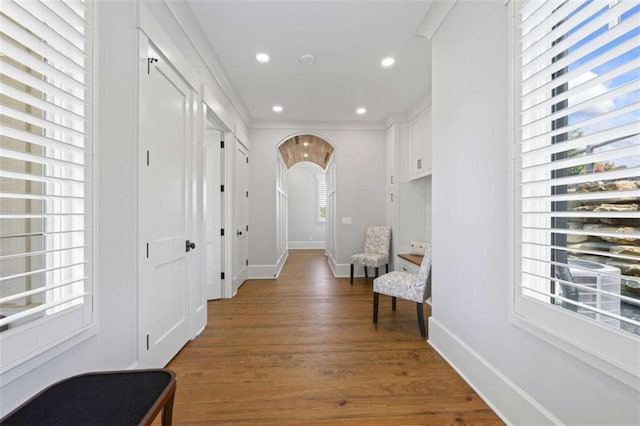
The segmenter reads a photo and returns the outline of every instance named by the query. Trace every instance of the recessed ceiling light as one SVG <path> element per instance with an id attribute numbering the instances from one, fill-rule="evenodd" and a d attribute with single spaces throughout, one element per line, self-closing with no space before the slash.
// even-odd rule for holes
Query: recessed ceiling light
<path id="1" fill-rule="evenodd" d="M 395 59 L 392 57 L 384 57 L 386 58 L 382 59 L 381 64 L 383 67 L 390 67 L 395 64 Z"/>
<path id="2" fill-rule="evenodd" d="M 309 53 L 302 55 L 299 59 L 301 63 L 308 66 L 312 65 L 315 61 L 315 57 L 311 54 L 307 54 Z"/>
<path id="3" fill-rule="evenodd" d="M 303 156 L 303 157 L 307 158 L 308 157 L 308 153 L 304 153 Z"/>
<path id="4" fill-rule="evenodd" d="M 305 145 L 305 147 L 309 145 L 309 143 L 308 142 L 304 142 L 303 145 L 304 147 Z"/>
<path id="5" fill-rule="evenodd" d="M 256 60 L 261 63 L 265 63 L 269 62 L 270 58 L 268 54 L 264 53 L 261 52 L 256 55 Z"/>
<path id="6" fill-rule="evenodd" d="M 273 111 L 277 113 L 279 113 L 283 111 L 283 107 L 279 105 L 274 105 L 272 108 Z"/>
<path id="7" fill-rule="evenodd" d="M 362 107 L 356 109 L 356 113 L 360 115 L 364 115 L 367 111 L 366 108 Z"/>

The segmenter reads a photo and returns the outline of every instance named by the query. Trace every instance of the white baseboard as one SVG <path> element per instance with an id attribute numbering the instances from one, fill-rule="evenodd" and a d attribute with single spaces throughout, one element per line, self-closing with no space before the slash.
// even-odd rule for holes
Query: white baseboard
<path id="1" fill-rule="evenodd" d="M 526 392 L 514 383 L 433 317 L 429 317 L 429 336 L 428 342 L 456 371 L 493 410 L 506 424 L 562 425 L 561 421 L 548 411 Z"/>
<path id="2" fill-rule="evenodd" d="M 248 279 L 274 279 L 278 277 L 285 263 L 288 256 L 288 251 L 284 251 L 277 263 L 273 265 L 248 265 Z"/>
<path id="3" fill-rule="evenodd" d="M 303 249 L 325 249 L 326 246 L 325 241 L 288 241 L 288 250 Z"/>

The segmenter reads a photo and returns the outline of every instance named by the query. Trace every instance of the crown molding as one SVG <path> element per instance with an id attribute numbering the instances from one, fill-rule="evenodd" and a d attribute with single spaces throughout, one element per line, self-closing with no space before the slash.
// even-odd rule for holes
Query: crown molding
<path id="1" fill-rule="evenodd" d="M 451 10 L 456 4 L 457 0 L 440 0 L 432 2 L 422 22 L 415 33 L 428 39 L 431 40 Z"/>

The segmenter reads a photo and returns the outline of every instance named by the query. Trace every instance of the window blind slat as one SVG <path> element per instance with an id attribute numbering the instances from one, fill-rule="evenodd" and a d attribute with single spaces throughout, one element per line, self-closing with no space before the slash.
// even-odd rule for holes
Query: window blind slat
<path id="1" fill-rule="evenodd" d="M 522 243 L 523 245 L 540 247 L 546 249 L 551 249 L 555 250 L 564 251 L 568 253 L 581 254 L 606 257 L 611 259 L 628 260 L 636 262 L 640 262 L 640 256 L 636 256 L 617 253 L 592 250 L 581 248 L 577 248 L 573 246 L 569 247 L 550 244 L 544 244 L 536 242 L 523 240 Z M 634 277 L 637 279 L 639 277 Z"/>
<path id="2" fill-rule="evenodd" d="M 6 106 L 0 105 L 0 114 L 4 115 L 23 122 L 28 123 L 59 135 L 56 139 L 60 139 L 62 142 L 69 143 L 68 139 L 72 139 L 71 145 L 82 145 L 85 137 L 84 133 L 57 123 L 44 119 L 35 116 Z"/>
<path id="3" fill-rule="evenodd" d="M 77 113 L 85 108 L 86 102 L 82 99 L 77 97 L 72 94 L 52 85 L 45 81 L 28 74 L 8 63 L 4 62 L 1 69 L 2 74 L 4 74 L 25 85 L 33 88 L 58 99 L 68 104 L 68 108 L 72 108 Z"/>
<path id="4" fill-rule="evenodd" d="M 36 52 L 54 63 L 64 71 L 68 71 L 77 74 L 85 74 L 85 69 L 75 61 L 49 46 L 45 44 L 31 33 L 27 31 L 5 16 L 0 14 L 0 27 L 4 33 L 28 48 Z"/>
<path id="5" fill-rule="evenodd" d="M 35 308 L 30 309 L 5 317 L 7 318 L 0 319 L 0 327 L 10 324 L 19 320 L 48 310 L 55 307 L 71 302 L 80 298 L 84 298 L 90 294 L 89 292 L 82 292 L 82 293 L 75 295 L 59 299 L 55 302 L 46 303 Z"/>
<path id="6" fill-rule="evenodd" d="M 58 140 L 17 129 L 4 125 L 0 124 L 0 134 L 5 136 L 11 138 L 38 145 L 47 148 L 58 150 L 61 152 L 66 152 L 70 154 L 85 154 L 86 149 L 80 146 L 70 144 Z"/>
<path id="7" fill-rule="evenodd" d="M 569 134 L 573 131 L 583 128 L 587 128 L 596 124 L 606 121 L 609 123 L 618 121 L 623 116 L 640 109 L 640 99 L 639 101 L 624 107 L 618 108 L 606 113 L 594 116 L 588 119 L 577 122 L 574 124 L 528 138 L 523 138 L 521 142 L 520 142 L 523 147 L 521 152 L 526 153 L 532 150 L 530 147 L 540 146 L 542 143 L 550 141 L 552 137 L 564 134 Z"/>
<path id="8" fill-rule="evenodd" d="M 84 261 L 71 264 L 66 264 L 58 266 L 29 271 L 21 273 L 0 277 L 0 283 L 18 278 L 22 278 L 39 274 L 67 269 L 79 266 L 86 265 L 89 261 Z"/>
<path id="9" fill-rule="evenodd" d="M 554 78 L 555 88 L 581 76 L 585 73 L 602 65 L 636 48 L 640 42 L 640 36 L 634 36 L 601 54 L 592 58 L 580 65 L 572 69 L 568 72 L 563 73 L 560 77 Z M 558 62 L 556 62 L 546 70 L 546 73 L 539 73 L 531 77 L 527 81 L 522 81 L 523 95 L 526 95 L 548 82 L 550 74 L 558 71 L 563 68 L 558 66 Z M 568 64 L 564 63 L 565 68 Z"/>
<path id="10" fill-rule="evenodd" d="M 19 172 L 15 172 L 4 170 L 0 170 L 0 177 L 20 180 L 34 182 L 41 182 L 55 184 L 61 184 L 66 186 L 71 189 L 76 190 L 80 190 L 84 188 L 85 182 L 80 180 L 67 179 L 63 178 L 48 176 L 44 176 L 26 173 Z"/>
<path id="11" fill-rule="evenodd" d="M 523 64 L 523 73 L 532 72 L 541 65 L 551 62 L 550 58 L 558 56 L 578 42 L 603 26 L 603 20 L 610 22 L 618 18 L 635 6 L 632 2 L 619 3 L 611 8 L 599 1 L 594 1 L 556 28 L 548 33 L 530 47 L 524 50 L 522 56 L 534 56 L 531 60 Z M 621 23 L 605 34 L 606 38 L 601 39 L 599 43 L 604 44 L 624 34 L 636 26 L 634 22 L 629 20 Z M 574 31 L 570 32 L 577 24 L 581 23 L 583 19 L 604 8 L 608 9 L 599 18 L 591 21 Z M 540 45 L 549 46 L 546 50 L 538 49 L 543 53 L 538 55 L 529 54 Z M 588 50 L 595 50 L 598 48 L 589 46 Z M 554 44 L 556 40 L 560 41 Z"/>
<path id="12" fill-rule="evenodd" d="M 593 287 L 586 286 L 582 284 L 564 280 L 545 275 L 539 274 L 522 268 L 521 273 L 534 277 L 539 278 L 572 287 L 576 289 L 584 290 L 590 293 L 595 293 L 609 297 L 615 298 L 615 299 L 636 305 L 640 303 L 637 299 L 636 299 L 619 294 Z M 553 262 L 543 262 L 550 266 L 555 264 Z M 558 265 L 556 266 L 569 267 L 569 265 Z M 572 265 L 570 269 L 575 269 Z M 529 259 L 533 261 L 537 259 Z"/>
<path id="13" fill-rule="evenodd" d="M 19 5 L 32 15 L 39 19 L 61 36 L 78 48 L 84 49 L 85 38 L 83 34 L 63 19 L 48 6 L 48 1 L 34 1 L 20 2 Z"/>
<path id="14" fill-rule="evenodd" d="M 74 129 L 83 129 L 85 125 L 86 119 L 85 117 L 62 107 L 46 101 L 42 99 L 18 90 L 4 83 L 0 82 L 0 92 L 21 102 L 39 109 L 48 114 L 53 114 L 59 116 L 60 120 L 72 125 Z"/>
<path id="15" fill-rule="evenodd" d="M 572 114 L 576 113 L 609 100 L 631 93 L 639 88 L 639 82 L 636 80 L 607 91 L 582 102 L 560 109 L 556 112 L 551 111 L 550 104 L 547 109 L 544 106 L 535 110 L 531 109 L 526 112 L 522 112 L 523 125 L 522 129 L 524 135 L 536 128 L 541 122 L 545 122 L 549 123 L 555 120 L 567 117 Z M 536 112 L 541 115 L 533 120 L 526 117 L 536 117 Z"/>
<path id="16" fill-rule="evenodd" d="M 537 203 L 541 201 L 557 202 L 562 201 L 602 200 L 603 201 L 623 199 L 628 199 L 636 197 L 640 197 L 640 190 L 631 190 L 619 191 L 614 191 L 583 192 L 562 194 L 538 196 L 531 196 L 523 197 L 523 202 L 532 202 Z"/>
<path id="17" fill-rule="evenodd" d="M 619 180 L 631 178 L 634 178 L 640 175 L 640 167 L 631 167 L 629 168 L 606 171 L 595 173 L 546 179 L 531 181 L 525 180 L 521 175 L 521 185 L 523 189 L 531 189 L 564 185 L 569 185 L 596 182 L 606 180 Z"/>
<path id="18" fill-rule="evenodd" d="M 523 152 L 523 158 L 535 158 L 539 156 L 545 156 L 568 151 L 574 149 L 582 149 L 591 145 L 596 145 L 602 142 L 628 137 L 629 135 L 640 134 L 640 128 L 636 122 L 605 130 L 589 135 L 567 140 L 560 143 L 552 144 L 539 148 Z"/>
<path id="19" fill-rule="evenodd" d="M 58 253 L 71 250 L 85 249 L 89 247 L 86 245 L 73 245 L 75 246 L 68 247 L 62 246 L 59 248 L 47 250 L 35 251 L 0 256 L 0 261 L 24 258 L 35 256 L 39 256 L 45 254 L 54 253 Z"/>
<path id="20" fill-rule="evenodd" d="M 553 228 L 555 227 L 545 228 L 538 228 L 531 226 L 523 226 L 522 229 L 542 233 L 551 231 L 558 234 L 569 234 L 608 238 L 615 239 L 624 239 L 628 238 L 635 239 L 640 239 L 640 234 L 636 233 L 609 232 L 593 230 L 571 229 Z M 616 227 L 612 225 L 610 228 L 616 229 Z"/>
<path id="21" fill-rule="evenodd" d="M 11 296 L 0 298 L 0 304 L 9 302 L 27 297 L 33 296 L 39 294 L 71 285 L 82 282 L 89 278 L 85 276 L 78 279 L 55 285 L 47 286 L 40 287 L 32 290 L 19 293 L 15 294 Z"/>
<path id="22" fill-rule="evenodd" d="M 39 19 L 21 7 L 12 0 L 2 0 L 2 11 L 8 16 L 22 26 L 28 29 L 41 39 L 46 40 L 47 44 L 79 64 L 83 64 L 87 56 L 83 49 L 75 45 Z"/>
<path id="23" fill-rule="evenodd" d="M 613 158 L 621 158 L 627 156 L 637 155 L 638 151 L 638 144 L 634 143 L 633 145 L 607 151 L 595 153 L 587 155 L 560 160 L 549 163 L 540 164 L 522 168 L 522 173 L 541 172 L 548 172 L 554 170 L 563 169 L 590 163 L 606 161 Z"/>
<path id="24" fill-rule="evenodd" d="M 576 212 L 568 211 L 552 211 L 538 212 L 522 211 L 522 216 L 525 218 L 534 216 L 548 218 L 584 218 L 588 219 L 607 218 L 619 218 L 640 219 L 640 211 L 626 212 L 616 212 L 612 211 L 596 212 L 586 212 L 580 211 Z M 628 235 L 637 235 L 633 238 L 640 238 L 640 233 Z"/>
<path id="25" fill-rule="evenodd" d="M 73 10 L 69 5 L 64 2 L 60 0 L 46 0 L 45 5 L 50 9 L 59 16 L 70 26 L 83 35 L 87 24 L 84 19 Z"/>

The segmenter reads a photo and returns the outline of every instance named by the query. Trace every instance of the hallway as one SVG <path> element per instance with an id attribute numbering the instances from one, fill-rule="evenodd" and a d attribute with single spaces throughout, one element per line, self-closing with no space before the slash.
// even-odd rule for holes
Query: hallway
<path id="1" fill-rule="evenodd" d="M 389 299 L 382 297 L 377 328 L 371 321 L 372 298 L 371 279 L 356 278 L 352 287 L 347 278 L 334 279 L 322 250 L 292 250 L 279 278 L 271 280 L 247 280 L 235 298 L 208 302 L 208 325 L 200 336 L 186 346 L 167 367 L 177 372 L 178 382 L 174 411 L 174 424 L 218 424 L 241 423 L 300 424 L 501 424 L 500 419 L 431 347 L 419 335 L 413 303 L 398 300 L 397 312 L 391 312 Z"/>

